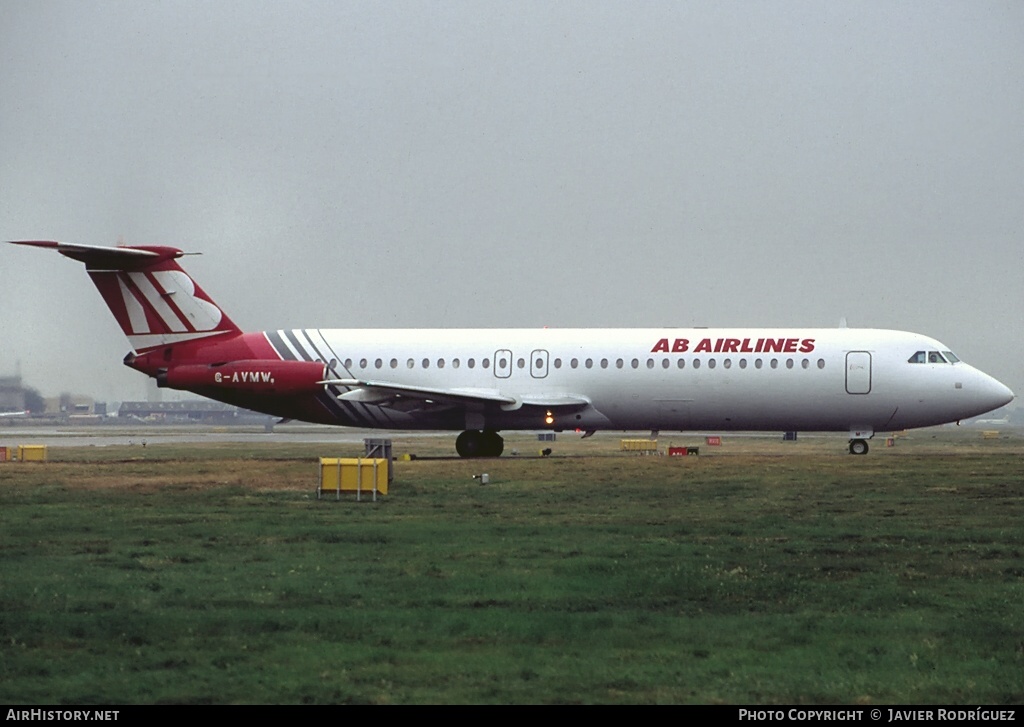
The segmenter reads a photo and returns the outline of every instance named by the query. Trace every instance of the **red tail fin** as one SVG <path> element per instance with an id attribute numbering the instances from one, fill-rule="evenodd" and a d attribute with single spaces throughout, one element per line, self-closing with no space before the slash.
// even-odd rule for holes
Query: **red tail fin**
<path id="1" fill-rule="evenodd" d="M 157 246 L 100 247 L 47 241 L 19 241 L 14 243 L 53 249 L 68 257 L 85 263 L 88 273 L 135 350 L 140 353 L 169 344 L 228 334 L 240 334 L 240 330 L 175 261 L 186 253 L 176 248 Z"/>

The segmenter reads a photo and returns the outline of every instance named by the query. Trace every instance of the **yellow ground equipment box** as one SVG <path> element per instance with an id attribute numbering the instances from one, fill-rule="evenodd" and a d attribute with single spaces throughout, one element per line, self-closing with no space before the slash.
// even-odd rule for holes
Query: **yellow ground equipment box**
<path id="1" fill-rule="evenodd" d="M 622 439 L 620 442 L 620 451 L 649 452 L 657 452 L 657 440 L 633 439 Z"/>
<path id="2" fill-rule="evenodd" d="M 321 499 L 323 492 L 335 492 L 339 500 L 342 492 L 355 492 L 359 500 L 363 494 L 372 494 L 375 501 L 377 493 L 388 495 L 388 460 L 383 458 L 320 458 L 320 475 L 316 498 Z"/>
<path id="3" fill-rule="evenodd" d="M 34 462 L 44 462 L 47 458 L 47 445 L 18 445 L 17 460 L 23 462 L 33 461 Z"/>

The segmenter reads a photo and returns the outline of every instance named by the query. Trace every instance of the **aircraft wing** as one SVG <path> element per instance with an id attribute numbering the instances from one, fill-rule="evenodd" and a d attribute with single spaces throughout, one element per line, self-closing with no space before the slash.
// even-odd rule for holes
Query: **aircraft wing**
<path id="1" fill-rule="evenodd" d="M 447 389 L 417 386 L 380 381 L 346 378 L 323 380 L 319 384 L 349 387 L 349 391 L 338 395 L 338 400 L 386 405 L 389 400 L 394 402 L 413 401 L 431 404 L 462 405 L 475 405 L 496 404 L 509 411 L 516 410 L 523 406 L 537 406 L 551 409 L 570 410 L 583 409 L 591 403 L 588 398 L 569 394 L 510 396 L 493 389 L 469 388 L 455 388 Z"/>

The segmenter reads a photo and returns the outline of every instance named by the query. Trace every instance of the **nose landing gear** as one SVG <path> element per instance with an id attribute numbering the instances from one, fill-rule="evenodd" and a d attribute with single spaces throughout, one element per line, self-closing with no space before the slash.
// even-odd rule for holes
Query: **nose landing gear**
<path id="1" fill-rule="evenodd" d="M 859 427 L 851 426 L 849 433 L 850 438 L 849 443 L 849 453 L 855 455 L 866 455 L 869 449 L 867 440 L 874 436 L 874 429 L 871 427 Z"/>
<path id="2" fill-rule="evenodd" d="M 863 439 L 852 439 L 849 444 L 849 453 L 855 455 L 863 455 L 867 454 L 869 449 L 868 442 Z"/>

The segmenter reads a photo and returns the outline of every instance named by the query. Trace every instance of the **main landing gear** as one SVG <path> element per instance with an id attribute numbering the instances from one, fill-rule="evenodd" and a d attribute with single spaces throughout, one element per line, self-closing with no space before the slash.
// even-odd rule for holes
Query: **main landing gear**
<path id="1" fill-rule="evenodd" d="M 855 455 L 866 455 L 869 449 L 868 442 L 863 439 L 851 439 L 849 445 L 849 453 Z"/>
<path id="2" fill-rule="evenodd" d="M 502 454 L 504 445 L 502 437 L 495 430 L 468 430 L 461 433 L 456 439 L 456 450 L 460 457 L 466 458 L 487 457 L 497 457 Z"/>

